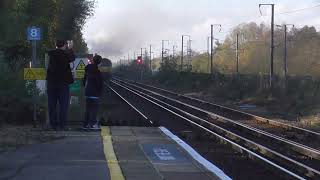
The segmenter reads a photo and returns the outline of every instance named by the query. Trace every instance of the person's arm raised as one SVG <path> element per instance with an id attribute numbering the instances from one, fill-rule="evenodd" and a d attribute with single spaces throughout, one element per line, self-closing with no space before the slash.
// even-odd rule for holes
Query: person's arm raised
<path id="1" fill-rule="evenodd" d="M 72 49 L 67 49 L 66 52 L 69 63 L 72 62 L 76 61 L 75 60 L 75 55 Z"/>

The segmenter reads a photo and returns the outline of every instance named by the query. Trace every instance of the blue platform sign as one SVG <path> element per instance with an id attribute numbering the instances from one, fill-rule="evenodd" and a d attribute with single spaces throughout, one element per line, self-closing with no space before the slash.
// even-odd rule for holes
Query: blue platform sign
<path id="1" fill-rule="evenodd" d="M 145 153 L 148 157 L 153 163 L 171 163 L 186 162 L 187 160 L 176 147 L 175 145 L 169 144 L 142 144 L 142 148 Z"/>
<path id="2" fill-rule="evenodd" d="M 30 40 L 36 41 L 41 40 L 41 32 L 40 28 L 32 26 L 33 27 L 28 27 L 27 32 L 27 39 Z"/>

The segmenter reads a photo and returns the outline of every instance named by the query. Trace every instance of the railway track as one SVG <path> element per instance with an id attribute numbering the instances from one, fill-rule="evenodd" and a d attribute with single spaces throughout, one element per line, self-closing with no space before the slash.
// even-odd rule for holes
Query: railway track
<path id="1" fill-rule="evenodd" d="M 286 139 L 293 143 L 299 144 L 309 149 L 314 149 L 314 151 L 318 153 L 312 154 L 312 158 L 320 159 L 319 155 L 320 149 L 320 133 L 312 131 L 298 127 L 268 119 L 251 114 L 216 104 L 208 102 L 195 98 L 190 97 L 176 93 L 163 89 L 156 87 L 136 82 L 129 82 L 133 83 L 144 88 L 148 89 L 176 100 L 202 109 L 203 110 L 213 113 L 215 113 L 210 116 L 221 117 L 226 118 L 232 120 L 237 124 L 244 125 L 260 130 L 271 136 L 276 134 L 277 138 L 285 140 Z M 302 151 L 304 149 L 298 149 Z"/>
<path id="2" fill-rule="evenodd" d="M 320 150 L 320 133 L 294 126 L 280 122 L 268 119 L 234 109 L 216 104 L 208 102 L 195 98 L 187 96 L 170 91 L 164 89 L 149 85 L 144 84 L 137 82 L 127 80 L 127 82 L 133 83 L 140 86 L 145 88 L 159 93 L 168 97 L 174 98 L 174 99 L 194 106 L 211 112 L 229 119 L 235 120 L 241 122 L 242 124 L 246 124 L 251 126 L 271 133 L 284 138 L 289 139 L 298 143 L 303 144 L 309 147 Z"/>
<path id="3" fill-rule="evenodd" d="M 274 122 L 262 120 L 245 113 L 240 115 L 242 112 L 228 108 L 224 112 L 216 113 L 218 109 L 222 109 L 225 107 L 219 106 L 193 98 L 186 97 L 166 90 L 138 83 L 125 81 L 118 79 L 114 79 L 111 85 L 123 88 L 142 97 L 156 102 L 174 113 L 188 119 L 190 123 L 201 128 L 205 131 L 213 133 L 220 138 L 225 138 L 224 140 L 240 151 L 245 152 L 254 159 L 259 159 L 267 164 L 299 179 L 308 178 L 316 179 L 320 177 L 319 166 L 319 150 L 308 146 L 308 144 L 303 144 L 293 140 L 285 138 L 269 131 L 262 130 L 256 127 L 258 125 L 250 125 L 245 121 L 271 122 L 270 125 L 292 130 L 293 129 L 304 134 L 304 137 L 318 138 L 317 134 L 313 132 L 292 126 Z M 241 117 L 239 121 L 232 120 L 231 118 Z M 215 107 L 215 111 L 210 110 L 211 105 Z M 231 113 L 226 117 L 227 112 Z"/>

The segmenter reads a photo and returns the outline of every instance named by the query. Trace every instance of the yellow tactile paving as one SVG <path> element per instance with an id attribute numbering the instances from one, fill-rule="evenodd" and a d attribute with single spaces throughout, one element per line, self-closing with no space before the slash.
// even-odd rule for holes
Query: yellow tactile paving
<path id="1" fill-rule="evenodd" d="M 109 169 L 111 180 L 125 180 L 122 171 L 120 167 L 113 148 L 112 140 L 109 127 L 102 127 L 101 134 L 101 135 L 103 138 L 103 142 L 104 152 L 107 162 Z"/>

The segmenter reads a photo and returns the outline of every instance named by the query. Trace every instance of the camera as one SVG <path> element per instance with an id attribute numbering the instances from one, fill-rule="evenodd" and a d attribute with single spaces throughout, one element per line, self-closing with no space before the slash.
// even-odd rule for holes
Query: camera
<path id="1" fill-rule="evenodd" d="M 68 49 L 72 49 L 73 47 L 73 40 L 67 40 L 67 47 Z"/>

